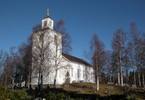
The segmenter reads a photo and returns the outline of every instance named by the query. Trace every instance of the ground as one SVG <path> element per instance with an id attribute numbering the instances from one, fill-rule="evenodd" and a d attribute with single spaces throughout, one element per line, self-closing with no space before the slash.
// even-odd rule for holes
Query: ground
<path id="1" fill-rule="evenodd" d="M 18 88 L 20 89 L 11 89 L 5 88 L 2 86 L 0 86 L 0 100 L 4 100 L 9 98 L 11 100 L 33 100 L 36 98 L 38 98 L 38 93 L 42 92 L 41 93 L 41 97 L 46 98 L 46 100 L 97 100 L 95 99 L 100 100 L 145 100 L 145 89 L 141 88 L 138 88 L 134 89 L 130 87 L 124 87 L 112 85 L 102 84 L 100 84 L 100 89 L 97 93 L 96 90 L 96 85 L 91 83 L 72 83 L 74 84 L 65 85 L 67 84 L 60 86 L 62 87 L 56 88 L 46 88 L 40 91 L 40 92 L 37 90 L 31 90 L 23 88 L 24 89 Z"/>
<path id="2" fill-rule="evenodd" d="M 102 96 L 118 95 L 125 95 L 129 96 L 127 97 L 132 96 L 140 100 L 145 100 L 145 89 L 142 88 L 134 89 L 130 87 L 124 87 L 112 85 L 102 84 L 100 84 L 100 89 L 97 93 L 96 90 L 96 85 L 91 83 L 74 83 L 72 84 L 63 86 L 63 89 L 67 91 L 70 91 L 83 94 L 96 94 Z"/>

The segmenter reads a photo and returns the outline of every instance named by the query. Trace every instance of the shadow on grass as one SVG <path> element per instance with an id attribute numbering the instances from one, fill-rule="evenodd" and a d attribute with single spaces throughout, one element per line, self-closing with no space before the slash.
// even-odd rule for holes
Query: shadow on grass
<path id="1" fill-rule="evenodd" d="M 102 96 L 94 94 L 81 94 L 76 92 L 72 92 L 66 91 L 60 88 L 46 88 L 48 89 L 43 89 L 41 92 L 41 96 L 39 93 L 37 89 L 35 90 L 27 91 L 35 98 L 39 97 L 46 98 L 46 100 L 126 100 L 126 95 L 118 95 Z"/>

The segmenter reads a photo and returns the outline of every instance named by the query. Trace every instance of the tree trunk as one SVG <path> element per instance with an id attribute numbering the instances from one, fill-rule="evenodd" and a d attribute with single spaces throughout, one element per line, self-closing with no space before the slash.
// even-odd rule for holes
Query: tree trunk
<path id="1" fill-rule="evenodd" d="M 56 68 L 54 80 L 54 84 L 53 84 L 55 88 L 56 86 L 56 81 L 58 70 Z"/>
<path id="2" fill-rule="evenodd" d="M 121 86 L 125 85 L 123 83 L 123 75 L 122 66 L 120 66 L 120 76 L 121 80 L 120 78 L 121 82 Z"/>
<path id="3" fill-rule="evenodd" d="M 134 83 L 133 83 L 136 88 L 136 78 L 135 71 L 133 72 L 134 76 Z"/>
<path id="4" fill-rule="evenodd" d="M 28 86 L 28 82 L 29 81 L 25 80 L 25 85 L 23 86 L 27 87 Z"/>
<path id="5" fill-rule="evenodd" d="M 41 81 L 41 76 L 40 78 L 41 74 L 40 76 L 40 71 L 39 69 L 38 78 L 38 85 L 40 85 Z"/>
<path id="6" fill-rule="evenodd" d="M 129 81 L 128 74 L 128 70 L 126 68 L 126 85 L 130 83 L 128 83 Z"/>
<path id="7" fill-rule="evenodd" d="M 97 75 L 97 91 L 99 91 L 99 72 Z"/>
<path id="8" fill-rule="evenodd" d="M 139 87 L 141 87 L 141 79 L 139 71 L 138 73 L 138 77 Z"/>
<path id="9" fill-rule="evenodd" d="M 142 73 L 142 81 L 143 87 L 145 87 L 144 78 L 144 73 Z"/>
<path id="10" fill-rule="evenodd" d="M 14 89 L 15 81 L 14 83 L 14 78 L 12 78 L 12 89 Z"/>
<path id="11" fill-rule="evenodd" d="M 115 76 L 113 74 L 112 79 L 112 80 L 115 85 Z"/>
<path id="12" fill-rule="evenodd" d="M 117 73 L 118 79 L 118 85 L 120 85 L 120 73 L 119 72 Z"/>
<path id="13" fill-rule="evenodd" d="M 97 70 L 95 68 L 95 81 L 97 85 Z"/>
<path id="14" fill-rule="evenodd" d="M 7 86 L 7 78 L 8 80 L 7 75 L 5 75 L 4 80 L 4 86 Z"/>
<path id="15" fill-rule="evenodd" d="M 43 74 L 41 74 L 41 85 L 43 85 Z"/>
<path id="16" fill-rule="evenodd" d="M 29 86 L 28 84 L 29 88 L 31 88 L 31 82 L 32 76 L 32 72 L 30 72 L 29 81 Z"/>

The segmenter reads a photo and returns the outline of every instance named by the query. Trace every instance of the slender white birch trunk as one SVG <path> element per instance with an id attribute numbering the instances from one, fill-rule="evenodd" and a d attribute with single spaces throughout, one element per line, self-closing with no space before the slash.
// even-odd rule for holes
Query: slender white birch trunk
<path id="1" fill-rule="evenodd" d="M 97 75 L 97 91 L 99 91 L 99 72 Z"/>
<path id="2" fill-rule="evenodd" d="M 134 85 L 136 88 L 136 78 L 135 71 L 133 72 L 134 76 Z"/>
<path id="3" fill-rule="evenodd" d="M 144 77 L 144 73 L 142 73 L 142 82 L 144 88 L 145 86 Z"/>
<path id="4" fill-rule="evenodd" d="M 119 72 L 117 73 L 118 79 L 118 85 L 120 85 L 120 73 Z"/>
<path id="5" fill-rule="evenodd" d="M 120 78 L 121 82 L 121 86 L 125 85 L 123 83 L 123 75 L 122 66 L 119 67 L 121 67 L 120 70 L 120 76 L 121 80 Z"/>
<path id="6" fill-rule="evenodd" d="M 138 79 L 139 85 L 141 88 L 141 81 L 140 72 L 138 72 Z"/>

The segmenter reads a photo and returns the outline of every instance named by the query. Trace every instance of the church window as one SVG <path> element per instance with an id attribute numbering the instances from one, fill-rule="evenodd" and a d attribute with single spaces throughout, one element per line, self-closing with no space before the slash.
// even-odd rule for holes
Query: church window
<path id="1" fill-rule="evenodd" d="M 44 21 L 44 27 L 48 26 L 47 25 L 47 21 Z"/>
<path id="2" fill-rule="evenodd" d="M 50 21 L 49 24 L 50 27 L 52 25 L 52 21 Z"/>
<path id="3" fill-rule="evenodd" d="M 79 80 L 80 78 L 80 69 L 76 70 L 78 71 L 77 74 Z"/>

